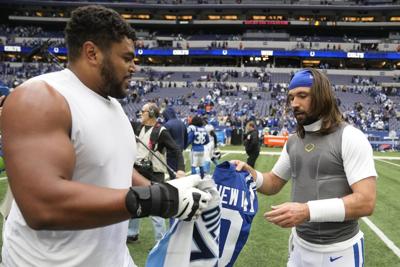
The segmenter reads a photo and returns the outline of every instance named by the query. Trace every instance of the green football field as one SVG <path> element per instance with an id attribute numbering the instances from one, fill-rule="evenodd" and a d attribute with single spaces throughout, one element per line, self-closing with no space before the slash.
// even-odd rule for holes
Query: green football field
<path id="1" fill-rule="evenodd" d="M 396 159 L 376 158 L 375 163 L 379 175 L 377 188 L 378 196 L 374 214 L 367 219 L 372 222 L 374 231 L 364 221 L 360 220 L 361 228 L 365 235 L 365 241 L 366 267 L 400 267 L 400 233 L 399 229 L 400 217 L 400 153 L 391 152 L 389 153 L 374 153 L 378 157 L 399 157 Z M 259 194 L 259 210 L 253 222 L 249 238 L 237 261 L 235 266 L 286 266 L 288 254 L 287 244 L 290 230 L 277 227 L 263 219 L 263 213 L 269 210 L 271 205 L 289 201 L 290 183 L 288 183 L 282 191 L 274 196 L 264 196 Z M 154 244 L 153 228 L 149 219 L 142 219 L 139 241 L 128 246 L 135 262 L 140 267 L 145 266 L 146 257 Z M 242 153 L 236 153 L 244 150 L 239 146 L 222 147 L 223 157 L 220 161 L 235 159 L 245 160 L 246 156 Z M 267 171 L 271 169 L 278 157 L 269 155 L 260 155 L 256 164 L 256 168 L 261 171 Z M 0 196 L 4 195 L 8 180 L 2 179 L 0 183 Z M 392 242 L 392 250 L 386 243 Z M 280 149 L 267 149 L 274 152 Z"/>

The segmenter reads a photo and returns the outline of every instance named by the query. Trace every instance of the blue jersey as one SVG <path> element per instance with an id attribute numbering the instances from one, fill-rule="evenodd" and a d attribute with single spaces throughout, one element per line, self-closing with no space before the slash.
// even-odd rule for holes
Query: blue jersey
<path id="1" fill-rule="evenodd" d="M 146 263 L 146 267 L 219 267 L 233 266 L 239 254 L 247 241 L 252 221 L 258 209 L 258 205 L 255 182 L 248 172 L 239 172 L 235 171 L 235 167 L 228 162 L 224 162 L 216 167 L 213 177 L 216 187 L 209 191 L 213 197 L 208 207 L 196 221 L 192 222 L 188 222 L 176 220 L 162 240 L 154 247 L 150 253 Z"/>
<path id="2" fill-rule="evenodd" d="M 212 188 L 205 189 L 213 196 L 208 207 L 197 220 L 188 222 L 179 220 L 175 220 L 173 224 L 165 236 L 157 244 L 152 250 L 147 258 L 146 267 L 214 267 L 218 266 L 219 254 L 219 244 L 221 211 L 220 200 L 215 184 L 212 182 Z"/>
<path id="3" fill-rule="evenodd" d="M 216 166 L 213 176 L 215 182 L 221 198 L 222 209 L 221 220 L 219 245 L 220 257 L 218 266 L 233 266 L 238 256 L 245 244 L 248 238 L 252 221 L 258 210 L 258 203 L 256 191 L 256 186 L 254 181 L 250 174 L 246 171 L 236 172 L 236 166 L 226 161 Z"/>
<path id="4" fill-rule="evenodd" d="M 191 124 L 188 128 L 188 143 L 192 145 L 192 151 L 200 152 L 204 151 L 204 145 L 206 145 L 209 141 L 209 137 L 207 132 L 205 128 L 192 125 Z"/>

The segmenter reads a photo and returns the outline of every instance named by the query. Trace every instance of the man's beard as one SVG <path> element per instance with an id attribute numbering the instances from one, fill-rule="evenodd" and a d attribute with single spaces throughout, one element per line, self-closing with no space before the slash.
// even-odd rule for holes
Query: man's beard
<path id="1" fill-rule="evenodd" d="M 120 99 L 126 97 L 126 91 L 123 87 L 124 80 L 120 81 L 116 80 L 117 75 L 115 74 L 113 66 L 110 60 L 106 57 L 103 62 L 101 69 L 101 76 L 103 80 L 103 84 L 104 92 L 109 96 Z"/>
<path id="2" fill-rule="evenodd" d="M 312 116 L 303 111 L 294 111 L 295 119 L 296 117 L 297 124 L 302 126 L 309 125 L 317 121 L 318 121 L 319 118 L 314 116 Z M 302 115 L 303 118 L 299 118 L 295 115 Z"/>

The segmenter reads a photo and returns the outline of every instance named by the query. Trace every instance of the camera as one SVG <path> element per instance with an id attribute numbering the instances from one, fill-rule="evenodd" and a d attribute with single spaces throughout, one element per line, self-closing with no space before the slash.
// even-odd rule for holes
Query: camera
<path id="1" fill-rule="evenodd" d="M 142 175 L 146 178 L 152 180 L 153 178 L 153 167 L 152 162 L 147 159 L 144 158 L 139 160 L 134 163 L 134 168 Z"/>
<path id="2" fill-rule="evenodd" d="M 143 158 L 143 159 L 138 160 L 140 161 L 135 162 L 135 167 L 137 166 L 144 169 L 152 170 L 153 168 L 152 162 L 147 159 Z"/>

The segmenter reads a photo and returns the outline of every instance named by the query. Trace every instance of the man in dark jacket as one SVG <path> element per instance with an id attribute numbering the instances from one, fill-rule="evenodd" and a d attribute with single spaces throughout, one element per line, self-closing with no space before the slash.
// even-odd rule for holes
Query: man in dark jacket
<path id="1" fill-rule="evenodd" d="M 185 125 L 182 121 L 177 118 L 175 110 L 171 107 L 167 107 L 162 113 L 165 120 L 164 126 L 169 132 L 175 142 L 179 147 L 182 153 L 187 146 L 188 141 L 187 130 Z M 178 160 L 175 155 L 167 151 L 167 164 L 176 172 L 178 168 Z M 172 172 L 169 171 L 170 177 L 171 179 L 175 178 Z"/>
<path id="2" fill-rule="evenodd" d="M 246 128 L 246 133 L 244 137 L 244 144 L 246 152 L 248 156 L 247 160 L 247 164 L 253 167 L 254 168 L 255 163 L 259 155 L 260 149 L 259 142 L 258 131 L 254 122 L 252 121 L 251 121 L 247 123 Z"/>

